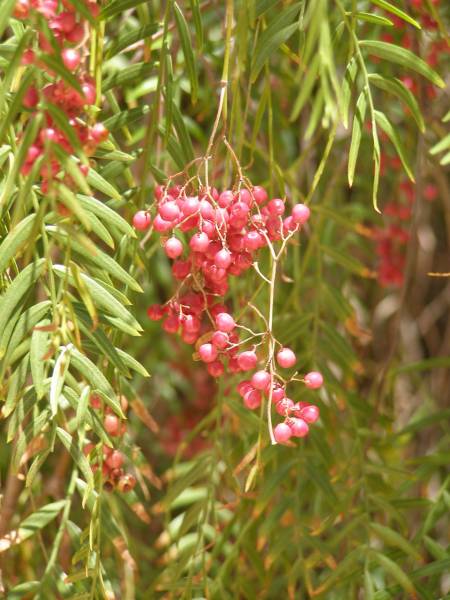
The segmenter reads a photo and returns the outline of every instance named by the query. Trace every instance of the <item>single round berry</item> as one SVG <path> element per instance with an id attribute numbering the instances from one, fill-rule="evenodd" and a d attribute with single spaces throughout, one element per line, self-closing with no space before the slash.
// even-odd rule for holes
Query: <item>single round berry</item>
<path id="1" fill-rule="evenodd" d="M 219 349 L 222 350 L 226 348 L 229 342 L 229 338 L 228 334 L 222 331 L 215 331 L 211 339 L 211 343 Z"/>
<path id="2" fill-rule="evenodd" d="M 214 261 L 216 266 L 220 268 L 227 269 L 229 265 L 230 265 L 232 260 L 232 256 L 230 251 L 224 248 L 223 249 L 217 252 L 214 257 Z"/>
<path id="3" fill-rule="evenodd" d="M 210 363 L 216 360 L 218 355 L 218 350 L 213 344 L 209 343 L 205 343 L 200 346 L 198 352 L 201 360 L 206 363 Z"/>
<path id="4" fill-rule="evenodd" d="M 263 204 L 267 201 L 268 197 L 267 191 L 263 187 L 259 186 L 254 186 L 252 191 L 254 199 L 258 205 L 262 205 Z"/>
<path id="5" fill-rule="evenodd" d="M 209 238 L 207 234 L 203 232 L 195 233 L 191 239 L 189 245 L 192 250 L 196 252 L 204 253 L 208 248 L 210 242 Z"/>
<path id="6" fill-rule="evenodd" d="M 167 221 L 173 221 L 179 218 L 180 214 L 180 209 L 175 201 L 167 201 L 159 206 L 158 211 L 162 218 Z"/>
<path id="7" fill-rule="evenodd" d="M 109 435 L 114 436 L 118 436 L 121 431 L 121 424 L 119 418 L 115 415 L 110 414 L 105 416 L 104 422 L 104 426 L 105 430 Z"/>
<path id="8" fill-rule="evenodd" d="M 319 389 L 323 384 L 323 377 L 321 373 L 320 372 L 312 371 L 305 375 L 304 379 L 306 387 L 310 389 Z"/>
<path id="9" fill-rule="evenodd" d="M 302 225 L 307 222 L 310 216 L 310 209 L 306 205 L 302 204 L 295 204 L 292 210 L 292 218 L 295 223 Z"/>
<path id="10" fill-rule="evenodd" d="M 289 368 L 295 365 L 296 361 L 296 357 L 294 352 L 290 349 L 285 347 L 278 351 L 276 356 L 277 362 L 281 368 Z"/>
<path id="11" fill-rule="evenodd" d="M 240 382 L 237 386 L 237 390 L 239 394 L 243 397 L 249 391 L 253 389 L 253 387 L 248 379 Z"/>
<path id="12" fill-rule="evenodd" d="M 232 316 L 228 313 L 223 312 L 218 314 L 215 319 L 216 326 L 218 330 L 226 333 L 230 333 L 236 326 L 236 324 Z"/>
<path id="13" fill-rule="evenodd" d="M 320 414 L 319 409 L 317 406 L 313 405 L 309 405 L 301 410 L 301 417 L 308 423 L 315 423 L 319 418 Z"/>
<path id="14" fill-rule="evenodd" d="M 138 230 L 142 231 L 147 230 L 151 223 L 151 218 L 149 213 L 145 211 L 138 211 L 133 218 L 133 226 Z"/>
<path id="15" fill-rule="evenodd" d="M 208 364 L 207 369 L 209 373 L 211 376 L 216 378 L 221 376 L 224 372 L 224 366 L 220 361 L 216 360 Z"/>
<path id="16" fill-rule="evenodd" d="M 262 398 L 261 392 L 253 388 L 251 388 L 244 394 L 243 398 L 245 406 L 251 410 L 258 408 L 261 404 Z"/>
<path id="17" fill-rule="evenodd" d="M 81 59 L 80 54 L 75 50 L 71 48 L 66 48 L 61 52 L 61 57 L 65 67 L 70 71 L 73 71 L 77 69 L 80 63 Z"/>
<path id="18" fill-rule="evenodd" d="M 296 437 L 305 437 L 308 433 L 309 429 L 308 425 L 306 421 L 300 418 L 295 418 L 295 417 L 289 420 L 289 426 L 292 432 L 292 435 Z"/>
<path id="19" fill-rule="evenodd" d="M 180 240 L 174 237 L 170 237 L 166 242 L 164 246 L 165 252 L 169 258 L 174 259 L 178 258 L 183 252 L 183 246 Z"/>
<path id="20" fill-rule="evenodd" d="M 279 384 L 275 383 L 273 386 L 272 391 L 272 402 L 277 403 L 284 399 L 286 395 L 285 389 L 281 386 Z"/>
<path id="21" fill-rule="evenodd" d="M 271 199 L 267 206 L 270 215 L 275 216 L 282 216 L 285 210 L 285 205 L 282 199 Z"/>
<path id="22" fill-rule="evenodd" d="M 269 372 L 261 370 L 253 374 L 252 379 L 251 377 L 251 382 L 254 387 L 259 390 L 266 390 L 269 388 L 271 380 L 271 376 Z"/>
<path id="23" fill-rule="evenodd" d="M 292 410 L 294 406 L 294 404 L 292 400 L 286 397 L 276 403 L 275 410 L 276 408 L 277 413 L 283 416 L 287 416 Z"/>
<path id="24" fill-rule="evenodd" d="M 292 435 L 292 431 L 290 427 L 285 423 L 280 423 L 274 428 L 274 432 L 273 430 L 275 440 L 279 443 L 283 443 L 287 441 L 291 438 Z"/>
<path id="25" fill-rule="evenodd" d="M 106 463 L 109 468 L 114 469 L 118 469 L 123 465 L 124 461 L 124 457 L 122 453 L 116 450 L 114 450 L 106 460 Z"/>
<path id="26" fill-rule="evenodd" d="M 237 360 L 239 365 L 242 370 L 246 371 L 255 368 L 258 359 L 256 353 L 253 351 L 245 351 L 237 355 Z"/>

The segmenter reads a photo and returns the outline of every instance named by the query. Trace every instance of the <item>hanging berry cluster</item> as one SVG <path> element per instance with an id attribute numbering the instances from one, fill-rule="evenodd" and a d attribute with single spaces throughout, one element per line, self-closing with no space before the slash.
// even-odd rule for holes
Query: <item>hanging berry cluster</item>
<path id="1" fill-rule="evenodd" d="M 225 302 L 230 277 L 238 277 L 253 267 L 273 292 L 277 264 L 289 240 L 309 220 L 310 212 L 306 205 L 296 204 L 286 216 L 286 202 L 280 198 L 269 199 L 267 191 L 261 186 L 241 186 L 236 190 L 225 190 L 220 193 L 214 188 L 205 187 L 196 194 L 188 192 L 188 184 L 183 187 L 178 186 L 156 187 L 155 194 L 157 212 L 153 219 L 148 211 L 139 211 L 134 216 L 133 222 L 136 229 L 145 230 L 151 227 L 160 234 L 165 253 L 172 261 L 172 275 L 179 283 L 175 294 L 166 304 L 149 306 L 148 315 L 153 321 L 163 319 L 163 330 L 174 335 L 179 332 L 186 343 L 195 345 L 195 357 L 205 363 L 211 376 L 219 377 L 226 373 L 234 374 L 254 371 L 251 376 L 238 384 L 237 389 L 246 407 L 253 410 L 260 407 L 265 396 L 267 400 L 269 431 L 273 443 L 286 442 L 291 436 L 302 437 L 308 434 L 309 425 L 320 417 L 317 406 L 302 402 L 295 403 L 287 397 L 286 385 L 292 381 L 301 381 L 310 389 L 319 389 L 324 381 L 318 372 L 307 373 L 302 379 L 293 374 L 288 380 L 278 373 L 278 369 L 293 369 L 297 358 L 292 350 L 283 346 L 274 338 L 272 330 L 273 296 L 272 292 L 268 320 L 258 311 L 266 326 L 264 332 L 256 333 L 237 321 Z M 258 255 L 263 248 L 269 248 L 273 266 L 271 279 L 262 274 L 258 265 Z M 271 403 L 284 420 L 272 430 Z"/>
<path id="2" fill-rule="evenodd" d="M 83 448 L 84 454 L 90 458 L 93 465 L 93 470 L 97 471 L 101 466 L 103 479 L 103 487 L 109 491 L 116 489 L 121 492 L 128 492 L 132 490 L 136 483 L 135 477 L 129 473 L 125 473 L 123 467 L 125 460 L 124 454 L 120 451 L 104 444 L 96 445 L 89 441 Z M 106 432 L 111 437 L 119 439 L 123 438 L 126 431 L 126 424 L 114 413 L 110 407 L 104 405 L 101 397 L 93 393 L 90 398 L 90 404 L 93 409 L 103 413 L 103 425 Z M 126 413 L 128 406 L 128 402 L 123 395 L 120 400 L 122 412 Z"/>
<path id="3" fill-rule="evenodd" d="M 79 151 L 80 155 L 91 156 L 99 144 L 107 139 L 109 133 L 102 123 L 87 124 L 85 111 L 96 102 L 96 89 L 94 79 L 88 72 L 86 65 L 89 54 L 87 45 L 90 37 L 89 23 L 69 0 L 17 0 L 14 16 L 28 21 L 36 33 L 35 38 L 22 57 L 22 65 L 36 65 L 43 77 L 28 87 L 23 96 L 23 106 L 33 117 L 39 112 L 44 114 L 41 128 L 28 150 L 21 172 L 25 175 L 29 174 L 39 160 L 39 171 L 35 174 L 40 176 L 42 192 L 47 193 L 53 181 L 59 181 L 71 188 L 76 187 L 73 178 L 64 171 L 62 162 L 64 155 L 72 155 Z M 86 0 L 85 7 L 94 18 L 99 11 L 96 0 Z M 89 168 L 85 160 L 77 164 L 82 176 L 86 176 Z"/>

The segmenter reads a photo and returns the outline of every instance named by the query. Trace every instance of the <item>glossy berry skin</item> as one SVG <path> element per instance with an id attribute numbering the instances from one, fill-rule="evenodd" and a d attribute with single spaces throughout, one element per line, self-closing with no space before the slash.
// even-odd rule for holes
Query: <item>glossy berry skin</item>
<path id="1" fill-rule="evenodd" d="M 323 377 L 321 373 L 314 371 L 312 371 L 305 375 L 304 380 L 306 387 L 309 389 L 315 390 L 320 388 L 323 384 Z"/>
<path id="2" fill-rule="evenodd" d="M 292 436 L 292 431 L 290 427 L 285 423 L 279 423 L 274 429 L 273 434 L 274 432 L 274 437 L 277 443 L 283 443 L 289 440 Z"/>
<path id="3" fill-rule="evenodd" d="M 151 218 L 149 214 L 145 211 L 139 211 L 134 215 L 133 220 L 133 225 L 135 229 L 142 231 L 147 230 L 151 223 Z"/>
<path id="4" fill-rule="evenodd" d="M 218 355 L 218 350 L 214 345 L 209 343 L 205 343 L 200 346 L 198 351 L 200 357 L 203 362 L 208 363 L 215 361 Z"/>
<path id="5" fill-rule="evenodd" d="M 164 246 L 165 251 L 167 256 L 172 259 L 178 258 L 183 252 L 183 246 L 180 240 L 174 237 L 167 240 Z"/>
<path id="6" fill-rule="evenodd" d="M 222 350 L 226 348 L 229 342 L 229 338 L 228 334 L 222 331 L 215 331 L 211 339 L 211 343 L 219 349 Z"/>
<path id="7" fill-rule="evenodd" d="M 251 377 L 251 382 L 254 387 L 259 390 L 266 390 L 269 388 L 271 380 L 271 376 L 269 372 L 261 370 L 253 374 L 252 379 Z"/>
<path id="8" fill-rule="evenodd" d="M 254 199 L 258 205 L 261 205 L 267 202 L 268 196 L 267 192 L 264 187 L 258 186 L 254 186 L 252 191 Z"/>
<path id="9" fill-rule="evenodd" d="M 121 452 L 115 450 L 107 457 L 106 461 L 105 461 L 108 467 L 112 469 L 118 469 L 122 466 L 124 462 L 124 458 Z"/>
<path id="10" fill-rule="evenodd" d="M 275 408 L 276 408 L 277 413 L 283 416 L 287 416 L 293 409 L 294 405 L 293 401 L 290 399 L 285 397 L 277 403 Z"/>
<path id="11" fill-rule="evenodd" d="M 295 223 L 302 225 L 307 222 L 310 216 L 310 209 L 306 205 L 302 204 L 295 204 L 292 210 L 292 218 Z"/>
<path id="12" fill-rule="evenodd" d="M 296 362 L 296 357 L 294 352 L 290 349 L 286 347 L 277 352 L 276 358 L 278 365 L 283 368 L 290 368 L 294 366 Z"/>
<path id="13" fill-rule="evenodd" d="M 104 426 L 105 430 L 109 435 L 114 436 L 119 436 L 121 429 L 121 424 L 119 418 L 115 415 L 110 414 L 105 416 L 104 422 Z"/>
<path id="14" fill-rule="evenodd" d="M 245 406 L 251 410 L 255 410 L 257 408 L 261 405 L 262 397 L 261 392 L 253 388 L 251 388 L 244 394 L 243 398 Z"/>
<path id="15" fill-rule="evenodd" d="M 283 387 L 282 388 L 279 384 L 275 384 L 273 385 L 272 394 L 272 402 L 276 404 L 282 400 L 286 397 L 286 393 Z"/>
<path id="16" fill-rule="evenodd" d="M 167 201 L 159 206 L 158 211 L 160 215 L 164 220 L 169 221 L 173 221 L 179 218 L 180 214 L 180 209 L 175 201 Z"/>
<path id="17" fill-rule="evenodd" d="M 80 64 L 81 59 L 79 53 L 75 50 L 71 48 L 67 48 L 62 51 L 61 56 L 63 62 L 66 68 L 70 71 L 75 71 Z"/>
<path id="18" fill-rule="evenodd" d="M 314 405 L 309 405 L 301 410 L 301 417 L 308 423 L 314 423 L 318 420 L 320 415 L 318 407 Z"/>
<path id="19" fill-rule="evenodd" d="M 195 233 L 188 244 L 193 251 L 202 253 L 206 251 L 208 247 L 210 242 L 209 238 L 205 232 Z"/>
<path id="20" fill-rule="evenodd" d="M 308 425 L 306 421 L 300 418 L 295 418 L 295 417 L 289 420 L 289 426 L 292 432 L 292 435 L 296 437 L 304 437 L 308 434 L 309 430 Z"/>
<path id="21" fill-rule="evenodd" d="M 216 266 L 220 268 L 227 269 L 231 263 L 232 261 L 232 256 L 230 252 L 226 249 L 224 248 L 216 253 L 214 257 L 214 262 Z"/>
<path id="22" fill-rule="evenodd" d="M 218 330 L 226 333 L 230 333 L 236 326 L 236 324 L 233 318 L 230 314 L 224 312 L 218 314 L 215 319 L 216 326 Z"/>
<path id="23" fill-rule="evenodd" d="M 253 351 L 244 351 L 237 355 L 237 360 L 240 368 L 245 371 L 255 368 L 258 359 L 256 353 Z"/>

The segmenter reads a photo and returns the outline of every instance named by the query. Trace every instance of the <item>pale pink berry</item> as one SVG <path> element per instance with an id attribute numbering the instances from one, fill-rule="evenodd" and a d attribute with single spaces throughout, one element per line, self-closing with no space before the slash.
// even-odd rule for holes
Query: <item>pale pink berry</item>
<path id="1" fill-rule="evenodd" d="M 287 416 L 292 410 L 294 406 L 294 404 L 292 400 L 286 397 L 276 403 L 275 410 L 276 408 L 277 413 L 283 416 Z"/>
<path id="2" fill-rule="evenodd" d="M 271 216 L 282 216 L 285 210 L 285 205 L 282 199 L 273 199 L 268 203 L 267 208 Z"/>
<path id="3" fill-rule="evenodd" d="M 174 228 L 172 227 L 174 226 L 172 222 L 164 220 L 159 214 L 155 216 L 153 224 L 155 230 L 160 233 L 164 233 L 169 231 Z"/>
<path id="4" fill-rule="evenodd" d="M 104 422 L 104 426 L 105 430 L 109 435 L 114 436 L 119 436 L 121 428 L 121 424 L 119 418 L 115 415 L 110 415 L 105 416 Z"/>
<path id="5" fill-rule="evenodd" d="M 276 357 L 277 361 L 280 367 L 285 368 L 289 368 L 295 365 L 296 361 L 296 357 L 294 352 L 290 349 L 285 347 L 278 351 Z"/>
<path id="6" fill-rule="evenodd" d="M 271 380 L 271 376 L 269 372 L 261 370 L 253 374 L 252 379 L 251 377 L 251 382 L 254 387 L 259 390 L 266 390 L 270 385 Z"/>
<path id="7" fill-rule="evenodd" d="M 200 205 L 199 199 L 196 197 L 189 197 L 183 202 L 182 207 L 182 211 L 185 216 L 192 215 L 199 211 Z"/>
<path id="8" fill-rule="evenodd" d="M 292 218 L 295 223 L 302 225 L 307 222 L 310 216 L 310 209 L 306 205 L 302 204 L 295 204 L 292 210 Z"/>
<path id="9" fill-rule="evenodd" d="M 286 395 L 284 388 L 278 384 L 274 384 L 273 386 L 272 393 L 272 402 L 277 403 L 284 399 Z"/>
<path id="10" fill-rule="evenodd" d="M 250 409 L 253 410 L 257 408 L 261 405 L 262 397 L 260 391 L 253 388 L 251 388 L 244 394 L 243 398 L 245 406 Z"/>
<path id="11" fill-rule="evenodd" d="M 228 334 L 222 331 L 215 331 L 211 339 L 211 343 L 219 349 L 223 350 L 224 349 L 225 349 L 228 344 L 229 340 L 229 338 Z"/>
<path id="12" fill-rule="evenodd" d="M 221 376 L 224 372 L 224 366 L 220 361 L 216 360 L 208 364 L 207 368 L 208 372 L 211 376 L 216 378 Z"/>
<path id="13" fill-rule="evenodd" d="M 227 208 L 233 203 L 234 199 L 234 195 L 232 191 L 230 190 L 225 190 L 220 194 L 217 202 L 218 202 L 219 207 L 223 208 Z"/>
<path id="14" fill-rule="evenodd" d="M 236 326 L 236 324 L 233 318 L 230 314 L 223 312 L 225 313 L 220 313 L 216 316 L 215 321 L 217 329 L 220 331 L 227 333 L 231 332 Z"/>
<path id="15" fill-rule="evenodd" d="M 218 350 L 213 344 L 209 343 L 205 343 L 200 346 L 198 352 L 200 357 L 203 362 L 208 363 L 215 361 L 218 355 Z"/>
<path id="16" fill-rule="evenodd" d="M 251 251 L 255 250 L 261 247 L 264 243 L 263 237 L 259 233 L 255 231 L 251 231 L 246 233 L 243 240 L 243 244 L 245 249 Z"/>
<path id="17" fill-rule="evenodd" d="M 151 218 L 148 212 L 142 210 L 137 212 L 133 217 L 133 225 L 137 230 L 144 231 L 150 226 L 151 222 Z"/>
<path id="18" fill-rule="evenodd" d="M 175 201 L 169 201 L 164 203 L 159 206 L 158 211 L 162 218 L 167 221 L 173 221 L 179 218 L 180 214 L 180 209 Z"/>
<path id="19" fill-rule="evenodd" d="M 192 315 L 187 315 L 183 318 L 182 322 L 183 328 L 186 332 L 190 333 L 197 332 L 200 330 L 201 326 L 201 322 L 199 318 Z"/>
<path id="20" fill-rule="evenodd" d="M 301 410 L 301 417 L 308 423 L 314 423 L 318 420 L 320 415 L 318 406 L 313 405 L 309 405 Z"/>
<path id="21" fill-rule="evenodd" d="M 208 248 L 210 242 L 209 238 L 206 233 L 200 232 L 195 234 L 191 239 L 189 245 L 193 251 L 198 252 L 204 253 Z"/>
<path id="22" fill-rule="evenodd" d="M 232 260 L 232 256 L 229 250 L 223 248 L 215 254 L 214 259 L 214 261 L 217 267 L 225 269 L 230 265 Z"/>
<path id="23" fill-rule="evenodd" d="M 80 55 L 77 51 L 71 48 L 66 48 L 62 51 L 61 56 L 62 60 L 65 66 L 69 71 L 73 71 L 77 69 L 79 65 L 81 60 Z"/>
<path id="24" fill-rule="evenodd" d="M 310 389 L 319 389 L 323 384 L 323 377 L 321 373 L 320 372 L 312 371 L 305 375 L 304 379 L 306 387 Z"/>
<path id="25" fill-rule="evenodd" d="M 96 123 L 91 129 L 91 134 L 92 138 L 96 143 L 100 143 L 108 138 L 109 134 L 109 130 L 105 127 L 103 123 Z"/>
<path id="26" fill-rule="evenodd" d="M 183 246 L 180 240 L 174 237 L 170 237 L 166 242 L 164 246 L 165 252 L 169 258 L 174 259 L 178 258 L 183 252 Z"/>
<path id="27" fill-rule="evenodd" d="M 253 389 L 253 387 L 250 382 L 251 381 L 245 380 L 240 382 L 237 386 L 237 390 L 239 394 L 243 397 L 249 391 Z"/>
<path id="28" fill-rule="evenodd" d="M 105 462 L 110 469 L 118 469 L 123 465 L 124 461 L 124 457 L 122 453 L 116 450 L 115 450 L 107 457 Z"/>
<path id="29" fill-rule="evenodd" d="M 309 428 L 307 422 L 302 419 L 295 417 L 289 420 L 289 426 L 291 429 L 293 436 L 298 437 L 304 437 L 308 434 Z"/>
<path id="30" fill-rule="evenodd" d="M 262 205 L 263 204 L 267 201 L 268 197 L 267 191 L 263 187 L 259 186 L 254 186 L 253 191 L 252 189 L 254 199 L 258 205 Z"/>
<path id="31" fill-rule="evenodd" d="M 280 423 L 274 428 L 274 432 L 273 430 L 275 440 L 279 443 L 283 443 L 287 441 L 291 438 L 292 434 L 292 431 L 290 427 L 285 423 Z"/>
<path id="32" fill-rule="evenodd" d="M 257 354 L 253 351 L 244 351 L 237 355 L 237 360 L 239 365 L 241 369 L 245 371 L 253 369 L 257 363 Z"/>

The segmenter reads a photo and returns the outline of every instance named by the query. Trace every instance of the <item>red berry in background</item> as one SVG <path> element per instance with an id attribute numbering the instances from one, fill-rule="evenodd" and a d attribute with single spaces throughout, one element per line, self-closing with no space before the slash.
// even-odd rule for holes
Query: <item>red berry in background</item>
<path id="1" fill-rule="evenodd" d="M 224 364 L 219 361 L 216 360 L 208 364 L 207 369 L 209 373 L 211 376 L 216 378 L 222 376 L 224 372 Z"/>
<path id="2" fill-rule="evenodd" d="M 134 215 L 133 220 L 133 224 L 135 228 L 136 229 L 142 231 L 147 230 L 151 223 L 151 218 L 148 212 L 144 211 L 139 211 Z"/>
<path id="3" fill-rule="evenodd" d="M 291 438 L 293 434 L 291 428 L 285 423 L 280 423 L 274 428 L 274 432 L 273 430 L 275 440 L 279 443 L 283 443 L 287 441 Z"/>
<path id="4" fill-rule="evenodd" d="M 311 372 L 305 375 L 304 379 L 306 387 L 310 389 L 319 389 L 323 384 L 323 377 L 321 373 L 314 371 Z"/>
<path id="5" fill-rule="evenodd" d="M 294 352 L 290 349 L 285 347 L 278 351 L 276 355 L 276 360 L 280 367 L 285 368 L 290 368 L 295 365 L 296 361 L 296 357 Z"/>
<path id="6" fill-rule="evenodd" d="M 115 415 L 105 415 L 104 426 L 105 430 L 109 435 L 114 436 L 118 436 L 121 431 L 121 423 L 119 418 Z"/>
<path id="7" fill-rule="evenodd" d="M 107 458 L 105 462 L 106 462 L 107 466 L 112 469 L 118 469 L 123 465 L 124 461 L 124 457 L 122 453 L 116 450 L 114 450 Z"/>
<path id="8" fill-rule="evenodd" d="M 162 306 L 155 304 L 150 306 L 147 310 L 147 314 L 150 319 L 156 321 L 162 319 L 165 313 L 165 312 Z"/>
<path id="9" fill-rule="evenodd" d="M 222 331 L 215 331 L 211 339 L 211 343 L 219 349 L 222 350 L 226 348 L 229 342 L 229 338 L 228 334 Z"/>

